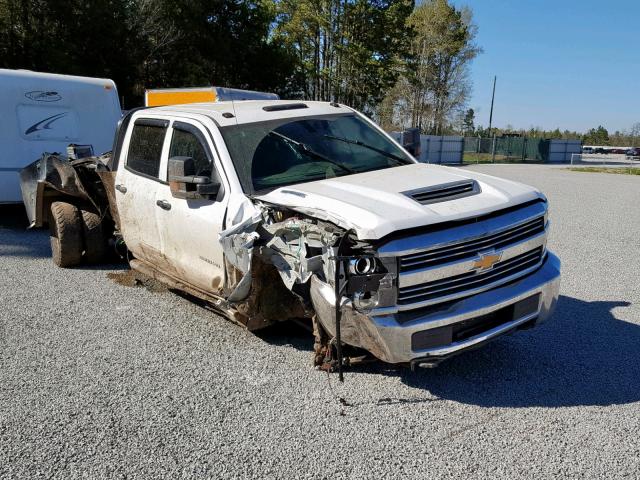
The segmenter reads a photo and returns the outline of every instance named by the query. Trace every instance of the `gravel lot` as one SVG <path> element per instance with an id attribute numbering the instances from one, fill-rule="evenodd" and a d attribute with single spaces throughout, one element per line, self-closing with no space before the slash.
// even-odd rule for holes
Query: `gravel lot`
<path id="1" fill-rule="evenodd" d="M 47 232 L 24 230 L 8 209 L 0 211 L 0 478 L 10 478 L 402 478 L 473 477 L 477 478 L 636 477 L 640 476 L 640 207 L 640 178 L 631 176 L 573 172 L 541 166 L 472 166 L 472 169 L 537 185 L 550 197 L 552 225 L 550 245 L 563 259 L 562 297 L 555 316 L 542 327 L 502 338 L 480 350 L 461 355 L 435 369 L 415 372 L 376 364 L 348 371 L 344 385 L 322 373 L 310 367 L 312 336 L 294 327 L 275 329 L 259 337 L 241 330 L 203 307 L 173 293 L 118 285 L 106 276 L 124 266 L 62 270 L 51 264 Z M 343 396 L 351 405 L 341 407 L 335 395 Z"/>

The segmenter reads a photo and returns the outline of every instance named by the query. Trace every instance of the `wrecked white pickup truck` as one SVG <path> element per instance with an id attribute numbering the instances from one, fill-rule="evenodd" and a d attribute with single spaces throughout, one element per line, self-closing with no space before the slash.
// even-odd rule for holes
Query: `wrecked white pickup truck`
<path id="1" fill-rule="evenodd" d="M 366 117 L 345 106 L 333 103 L 277 101 L 245 101 L 163 107 L 133 111 L 120 122 L 111 156 L 70 161 L 58 155 L 47 155 L 23 170 L 21 176 L 24 201 L 33 226 L 50 225 L 54 261 L 61 266 L 100 261 L 109 243 L 125 242 L 132 269 L 208 301 L 230 319 L 253 331 L 286 319 L 306 319 L 315 329 L 315 363 L 330 368 L 343 366 L 343 347 L 363 349 L 386 362 L 429 367 L 452 355 L 514 329 L 534 326 L 549 317 L 559 295 L 560 260 L 546 249 L 548 225 L 546 198 L 534 188 L 469 171 L 419 163 Z"/>

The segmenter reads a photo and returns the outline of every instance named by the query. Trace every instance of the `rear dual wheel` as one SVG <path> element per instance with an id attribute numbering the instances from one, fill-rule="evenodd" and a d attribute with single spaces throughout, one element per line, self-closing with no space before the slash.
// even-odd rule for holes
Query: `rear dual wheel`
<path id="1" fill-rule="evenodd" d="M 49 223 L 50 229 L 50 241 L 51 245 L 53 262 L 59 267 L 66 268 L 74 266 L 80 263 L 82 258 L 83 245 L 82 238 L 82 223 L 80 219 L 80 211 L 76 206 L 66 202 L 54 202 L 51 206 L 51 214 Z"/>
<path id="2" fill-rule="evenodd" d="M 100 216 L 95 213 L 80 209 L 74 205 L 66 202 L 55 202 L 51 204 L 50 227 L 50 240 L 53 260 L 56 265 L 63 268 L 73 267 L 81 263 L 84 256 L 88 263 L 99 263 L 105 256 L 107 249 L 107 245 Z"/>
<path id="3" fill-rule="evenodd" d="M 84 242 L 84 253 L 86 261 L 91 264 L 99 263 L 105 258 L 107 251 L 107 244 L 103 229 L 101 217 L 98 214 L 84 210 L 80 210 L 82 227 Z"/>

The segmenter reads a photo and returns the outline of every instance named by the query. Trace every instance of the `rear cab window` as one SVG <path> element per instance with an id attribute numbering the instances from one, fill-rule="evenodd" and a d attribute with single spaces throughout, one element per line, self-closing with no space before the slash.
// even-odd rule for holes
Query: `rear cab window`
<path id="1" fill-rule="evenodd" d="M 127 157 L 126 167 L 135 173 L 154 179 L 160 179 L 160 168 L 162 152 L 166 134 L 169 122 L 165 120 L 151 119 L 137 119 L 133 127 Z"/>

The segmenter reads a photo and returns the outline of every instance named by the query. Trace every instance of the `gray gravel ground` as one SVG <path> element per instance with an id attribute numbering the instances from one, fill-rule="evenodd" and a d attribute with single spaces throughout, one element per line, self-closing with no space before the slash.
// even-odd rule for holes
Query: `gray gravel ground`
<path id="1" fill-rule="evenodd" d="M 176 294 L 116 285 L 106 275 L 123 266 L 61 270 L 51 265 L 47 232 L 22 230 L 3 210 L 0 231 L 0 478 L 423 478 L 472 477 L 477 478 L 640 477 L 640 257 L 640 177 L 572 172 L 540 166 L 484 166 L 473 169 L 537 185 L 550 197 L 552 223 L 550 245 L 563 260 L 562 296 L 555 317 L 539 328 L 504 337 L 482 349 L 459 356 L 433 370 L 414 372 L 376 364 L 348 372 L 343 386 L 332 376 L 332 388 L 352 405 L 341 407 L 332 393 L 326 375 L 310 367 L 312 337 L 298 329 L 277 329 L 258 337 L 240 329 L 202 307 Z"/>

